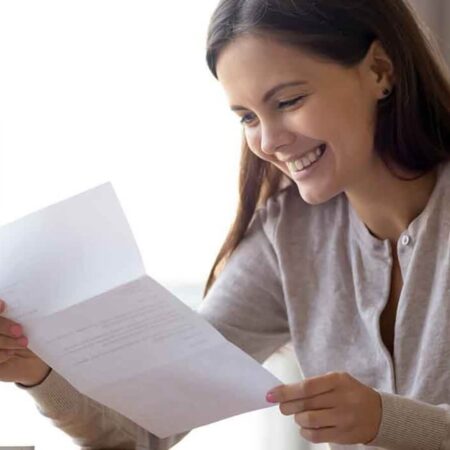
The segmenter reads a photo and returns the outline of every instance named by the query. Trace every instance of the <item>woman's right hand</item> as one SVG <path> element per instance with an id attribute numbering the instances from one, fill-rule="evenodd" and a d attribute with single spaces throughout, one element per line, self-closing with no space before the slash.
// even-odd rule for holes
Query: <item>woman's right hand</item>
<path id="1" fill-rule="evenodd" d="M 51 370 L 49 366 L 29 349 L 27 348 L 28 340 L 23 334 L 23 330 L 20 324 L 1 316 L 6 308 L 6 303 L 0 300 L 0 381 L 9 382 L 15 382 L 26 386 L 30 386 L 38 384 L 45 379 Z"/>

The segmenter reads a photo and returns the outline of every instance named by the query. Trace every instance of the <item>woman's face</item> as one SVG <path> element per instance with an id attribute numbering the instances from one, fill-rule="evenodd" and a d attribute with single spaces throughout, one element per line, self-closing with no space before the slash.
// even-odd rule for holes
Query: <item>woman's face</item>
<path id="1" fill-rule="evenodd" d="M 386 78 L 372 68 L 377 67 L 377 57 L 383 54 L 381 46 L 375 41 L 365 58 L 358 66 L 348 69 L 340 65 L 315 58 L 298 49 L 263 36 L 245 35 L 234 40 L 222 50 L 217 63 L 218 78 L 224 88 L 232 108 L 241 119 L 247 144 L 257 156 L 273 164 L 296 182 L 301 196 L 307 203 L 316 204 L 324 202 L 344 191 L 355 189 L 382 168 L 382 163 L 373 150 L 373 143 L 377 101 L 383 97 L 383 89 L 390 86 Z M 325 152 L 319 147 L 322 143 L 326 145 Z M 303 157 L 303 162 L 297 161 Z"/>

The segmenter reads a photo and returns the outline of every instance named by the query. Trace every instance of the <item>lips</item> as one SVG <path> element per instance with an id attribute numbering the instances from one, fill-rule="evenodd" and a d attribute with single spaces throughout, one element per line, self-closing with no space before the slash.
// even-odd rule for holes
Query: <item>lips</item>
<path id="1" fill-rule="evenodd" d="M 322 157 L 325 152 L 327 145 L 325 144 L 320 144 L 320 145 L 296 158 L 288 161 L 286 163 L 290 171 L 294 172 L 303 170 L 318 161 Z"/>
<path id="2" fill-rule="evenodd" d="M 287 163 L 293 162 L 300 159 L 304 157 L 309 153 L 323 146 L 324 148 L 326 145 L 326 143 L 322 143 L 301 154 L 284 162 Z"/>

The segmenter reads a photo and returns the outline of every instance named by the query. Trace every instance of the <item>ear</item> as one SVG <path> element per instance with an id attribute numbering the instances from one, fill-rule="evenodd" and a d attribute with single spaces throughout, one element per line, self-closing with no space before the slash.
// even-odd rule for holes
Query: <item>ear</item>
<path id="1" fill-rule="evenodd" d="M 384 97 L 383 91 L 386 89 L 392 91 L 395 79 L 394 66 L 390 58 L 379 40 L 374 40 L 369 49 L 366 56 L 366 67 L 368 67 L 369 73 L 376 97 L 380 99 Z"/>

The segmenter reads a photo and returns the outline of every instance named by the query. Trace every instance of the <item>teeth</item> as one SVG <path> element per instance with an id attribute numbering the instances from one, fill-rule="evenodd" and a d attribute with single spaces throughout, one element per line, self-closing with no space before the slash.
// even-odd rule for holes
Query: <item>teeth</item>
<path id="1" fill-rule="evenodd" d="M 323 155 L 326 146 L 323 144 L 308 153 L 301 158 L 294 161 L 287 162 L 289 168 L 291 172 L 300 171 L 308 167 L 317 161 Z"/>

